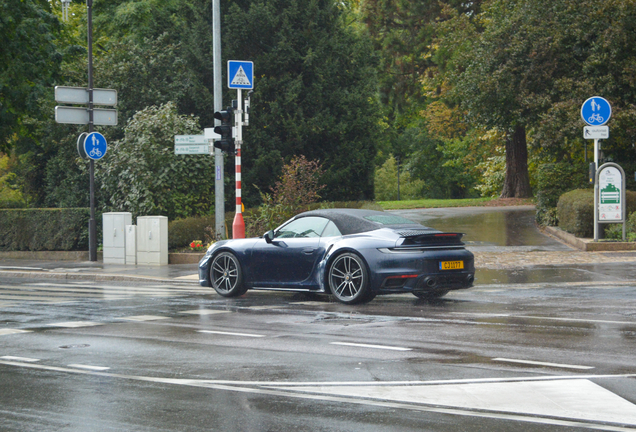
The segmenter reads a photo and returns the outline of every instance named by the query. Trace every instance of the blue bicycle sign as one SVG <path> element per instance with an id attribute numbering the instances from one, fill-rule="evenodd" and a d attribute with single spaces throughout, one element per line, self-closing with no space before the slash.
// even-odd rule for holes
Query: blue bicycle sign
<path id="1" fill-rule="evenodd" d="M 595 96 L 588 99 L 584 102 L 581 108 L 581 117 L 589 126 L 597 126 L 604 125 L 611 118 L 611 106 L 607 100 L 599 96 Z"/>
<path id="2" fill-rule="evenodd" d="M 84 147 L 86 155 L 91 159 L 95 160 L 99 160 L 106 154 L 107 148 L 107 143 L 105 137 L 101 134 L 97 132 L 92 132 L 85 137 L 84 143 Z"/>

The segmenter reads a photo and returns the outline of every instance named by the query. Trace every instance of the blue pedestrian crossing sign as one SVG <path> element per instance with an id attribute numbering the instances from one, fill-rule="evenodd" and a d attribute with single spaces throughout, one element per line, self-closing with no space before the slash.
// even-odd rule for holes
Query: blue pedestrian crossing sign
<path id="1" fill-rule="evenodd" d="M 94 160 L 98 160 L 102 158 L 106 154 L 107 148 L 107 143 L 105 137 L 100 133 L 96 132 L 92 132 L 86 136 L 84 142 L 84 146 L 85 152 L 87 157 Z"/>
<path id="2" fill-rule="evenodd" d="M 254 78 L 253 71 L 253 62 L 249 61 L 236 61 L 230 60 L 227 65 L 228 69 L 228 88 L 233 89 L 253 89 Z"/>
<path id="3" fill-rule="evenodd" d="M 611 118 L 611 106 L 607 100 L 597 95 L 586 100 L 581 107 L 581 117 L 589 126 L 597 126 L 604 125 Z"/>

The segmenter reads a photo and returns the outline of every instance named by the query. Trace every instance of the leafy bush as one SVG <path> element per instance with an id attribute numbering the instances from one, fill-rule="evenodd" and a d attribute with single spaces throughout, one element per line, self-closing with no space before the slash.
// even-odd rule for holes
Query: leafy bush
<path id="1" fill-rule="evenodd" d="M 7 251 L 61 251 L 88 250 L 88 223 L 90 216 L 90 208 L 68 208 L 66 209 L 10 209 L 0 210 L 0 250 Z M 98 236 L 101 231 L 101 216 L 97 216 L 98 228 Z"/>
<path id="2" fill-rule="evenodd" d="M 490 157 L 484 162 L 477 165 L 477 167 L 482 173 L 483 181 L 478 185 L 474 188 L 479 191 L 482 197 L 494 197 L 499 196 L 503 188 L 506 168 L 505 159 L 505 155 L 499 155 Z M 501 153 L 501 149 L 497 150 Z"/>
<path id="3" fill-rule="evenodd" d="M 559 225 L 560 228 L 573 234 L 578 237 L 593 237 L 594 227 L 594 191 L 590 189 L 580 189 L 565 193 L 560 198 L 557 206 Z M 630 191 L 626 191 L 626 211 L 630 218 L 635 218 L 631 225 L 633 230 L 636 226 L 636 219 L 633 215 L 636 210 L 636 192 Z M 609 227 L 609 235 L 614 237 L 616 228 Z"/>
<path id="4" fill-rule="evenodd" d="M 187 247 L 193 240 L 198 239 L 202 240 L 204 244 L 208 244 L 214 240 L 215 230 L 215 215 L 208 215 L 199 217 L 191 217 L 169 221 L 168 234 L 168 245 L 169 249 L 173 250 L 177 248 Z"/>
<path id="5" fill-rule="evenodd" d="M 0 208 L 21 208 L 26 207 L 26 203 L 17 185 L 16 186 L 17 175 L 13 172 L 11 172 L 12 168 L 12 161 L 10 157 L 2 154 L 0 154 Z"/>
<path id="6" fill-rule="evenodd" d="M 558 201 L 557 208 L 557 214 L 560 228 L 578 237 L 592 237 L 593 233 L 594 215 L 593 211 L 594 203 L 594 191 L 589 189 L 582 190 L 580 189 L 568 192 L 562 195 Z"/>
<path id="7" fill-rule="evenodd" d="M 323 172 L 321 165 L 316 161 L 309 161 L 303 155 L 293 157 L 289 163 L 284 165 L 282 174 L 272 190 L 272 194 L 260 192 L 262 201 L 262 205 L 256 210 L 244 216 L 247 237 L 255 237 L 260 236 L 265 232 L 278 226 L 296 214 L 310 209 L 309 205 L 316 202 L 320 197 L 319 193 L 325 186 L 318 183 Z"/>
<path id="8" fill-rule="evenodd" d="M 542 164 L 537 167 L 535 178 L 536 180 L 536 196 L 537 200 L 536 209 L 536 220 L 538 224 L 543 225 L 556 226 L 558 223 L 558 213 L 556 210 L 557 204 L 561 195 L 570 190 L 584 188 L 588 182 L 586 169 L 583 164 L 574 164 L 570 162 L 562 162 L 560 163 L 552 163 Z"/>
<path id="9" fill-rule="evenodd" d="M 126 126 L 124 138 L 114 142 L 99 167 L 103 192 L 110 200 L 109 211 L 130 211 L 134 217 L 141 215 L 165 215 L 171 220 L 198 215 L 207 214 L 214 205 L 214 164 L 210 163 L 209 157 L 198 155 L 175 155 L 174 150 L 174 135 L 200 134 L 197 117 L 178 115 L 175 103 L 169 102 L 159 107 L 152 106 L 136 113 Z"/>

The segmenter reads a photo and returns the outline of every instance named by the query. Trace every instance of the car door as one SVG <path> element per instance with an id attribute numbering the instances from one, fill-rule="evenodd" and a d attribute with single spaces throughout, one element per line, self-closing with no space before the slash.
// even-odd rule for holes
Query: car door
<path id="1" fill-rule="evenodd" d="M 315 266 L 321 255 L 320 240 L 320 235 L 329 221 L 324 218 L 311 216 L 295 219 L 275 231 L 273 240 L 269 243 L 264 240 L 257 242 L 252 251 L 250 272 L 253 286 L 258 287 L 299 288 L 309 279 Z"/>

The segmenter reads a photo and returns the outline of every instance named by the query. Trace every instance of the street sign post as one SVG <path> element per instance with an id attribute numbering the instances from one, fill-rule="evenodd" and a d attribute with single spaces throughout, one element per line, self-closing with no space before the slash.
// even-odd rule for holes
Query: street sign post
<path id="1" fill-rule="evenodd" d="M 228 88 L 240 90 L 241 89 L 253 89 L 254 83 L 253 66 L 253 62 L 249 61 L 240 61 L 230 60 L 228 63 Z"/>
<path id="2" fill-rule="evenodd" d="M 210 155 L 210 144 L 196 144 L 192 145 L 188 144 L 175 144 L 175 155 L 184 155 L 188 154 L 190 155 L 199 154 Z"/>
<path id="3" fill-rule="evenodd" d="M 203 154 L 210 155 L 210 148 L 209 141 L 205 135 L 176 135 L 174 140 L 175 146 L 175 154 L 179 155 L 188 154 Z"/>
<path id="4" fill-rule="evenodd" d="M 55 106 L 55 118 L 57 123 L 68 124 L 76 124 L 85 125 L 89 124 L 89 120 L 90 116 L 89 109 L 80 107 Z M 118 124 L 118 113 L 116 109 L 93 109 L 93 125 L 113 126 Z"/>
<path id="5" fill-rule="evenodd" d="M 85 105 L 89 103 L 89 92 L 87 88 L 79 87 L 55 86 L 55 101 L 59 103 L 72 104 L 81 104 Z M 117 91 L 112 89 L 93 89 L 93 105 L 117 106 Z"/>
<path id="6" fill-rule="evenodd" d="M 98 160 L 104 157 L 107 151 L 107 142 L 105 138 L 101 133 L 97 132 L 90 132 L 86 137 L 84 141 L 84 152 L 88 158 L 94 160 Z"/>
<path id="7" fill-rule="evenodd" d="M 595 96 L 587 99 L 581 106 L 581 117 L 589 126 L 584 128 L 583 134 L 585 139 L 594 139 L 594 169 L 598 170 L 598 139 L 607 139 L 609 136 L 609 129 L 606 125 L 603 130 L 603 125 L 611 118 L 611 106 L 607 100 L 599 96 Z"/>
<path id="8" fill-rule="evenodd" d="M 600 224 L 605 223 L 623 223 L 622 236 L 624 242 L 626 235 L 626 181 L 623 169 L 618 165 L 614 163 L 605 163 L 596 172 L 595 190 L 594 227 L 594 240 L 598 242 Z"/>
<path id="9" fill-rule="evenodd" d="M 611 106 L 607 100 L 599 96 L 595 96 L 587 99 L 583 104 L 581 108 L 581 116 L 584 122 L 591 126 L 600 126 L 605 124 L 610 119 L 612 111 Z"/>
<path id="10" fill-rule="evenodd" d="M 609 139 L 609 126 L 585 126 L 583 131 L 583 135 L 584 139 Z"/>

